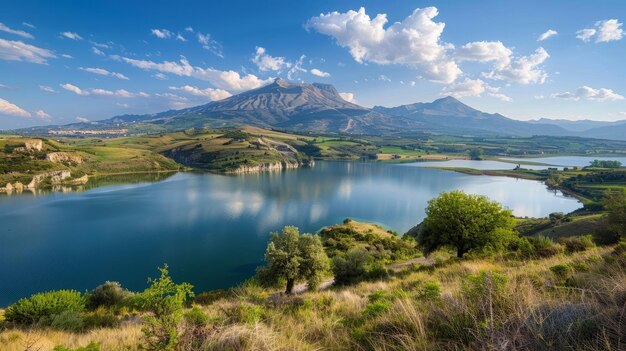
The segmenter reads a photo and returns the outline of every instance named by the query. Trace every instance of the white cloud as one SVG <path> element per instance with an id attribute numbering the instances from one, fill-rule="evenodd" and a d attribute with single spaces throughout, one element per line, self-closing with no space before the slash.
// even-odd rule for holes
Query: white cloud
<path id="1" fill-rule="evenodd" d="M 105 53 L 96 47 L 92 47 L 91 49 L 92 53 L 93 53 L 100 56 L 104 56 L 105 54 Z"/>
<path id="2" fill-rule="evenodd" d="M 540 35 L 537 39 L 537 41 L 543 41 L 549 38 L 557 35 L 558 33 L 556 30 L 550 29 Z"/>
<path id="3" fill-rule="evenodd" d="M 11 41 L 0 39 L 0 59 L 12 61 L 22 61 L 40 64 L 47 64 L 47 59 L 56 57 L 52 51 L 40 48 L 32 45 L 26 44 L 21 41 Z"/>
<path id="4" fill-rule="evenodd" d="M 274 57 L 266 53 L 265 48 L 261 47 L 257 47 L 255 54 L 251 61 L 262 71 L 279 71 L 286 68 L 289 68 L 293 65 L 283 57 Z"/>
<path id="5" fill-rule="evenodd" d="M 222 47 L 220 43 L 212 39 L 210 34 L 209 33 L 205 34 L 198 32 L 197 35 L 197 39 L 204 49 L 208 50 L 217 56 L 223 58 Z"/>
<path id="6" fill-rule="evenodd" d="M 331 75 L 331 74 L 327 72 L 319 70 L 320 69 L 314 68 L 310 70 L 310 72 L 311 74 L 319 77 L 325 77 L 323 78 L 330 77 Z"/>
<path id="7" fill-rule="evenodd" d="M 21 117 L 31 117 L 31 114 L 25 110 L 14 104 L 8 101 L 1 98 L 0 99 L 0 115 L 5 115 Z"/>
<path id="8" fill-rule="evenodd" d="M 111 76 L 120 79 L 125 80 L 129 80 L 129 78 L 124 75 L 120 73 L 108 71 L 108 70 L 100 68 L 89 68 L 79 67 L 79 70 L 95 74 L 107 76 Z"/>
<path id="9" fill-rule="evenodd" d="M 302 67 L 304 60 L 306 57 L 305 55 L 301 55 L 297 61 L 293 63 L 292 67 L 289 70 L 287 74 L 288 79 L 295 79 L 296 76 L 300 73 L 305 73 L 308 71 Z"/>
<path id="10" fill-rule="evenodd" d="M 70 91 L 78 95 L 85 96 L 93 95 L 94 96 L 112 96 L 124 98 L 145 97 L 149 97 L 150 95 L 144 92 L 139 92 L 135 93 L 122 89 L 114 90 L 114 91 L 103 89 L 98 88 L 88 89 L 82 89 L 77 86 L 68 83 L 60 85 L 64 89 Z"/>
<path id="11" fill-rule="evenodd" d="M 597 43 L 615 41 L 622 39 L 624 36 L 624 32 L 622 28 L 623 24 L 616 19 L 611 19 L 607 20 L 597 21 L 595 24 L 595 28 L 587 28 L 577 31 L 577 38 L 585 42 L 590 42 L 595 35 L 595 42 Z"/>
<path id="12" fill-rule="evenodd" d="M 497 68 L 503 68 L 510 64 L 512 54 L 512 50 L 508 48 L 500 41 L 491 42 L 483 41 L 478 42 L 471 42 L 466 44 L 455 50 L 455 57 L 462 61 L 494 62 Z"/>
<path id="13" fill-rule="evenodd" d="M 57 91 L 51 87 L 50 86 L 40 85 L 39 86 L 40 90 L 50 93 L 57 93 Z"/>
<path id="14" fill-rule="evenodd" d="M 392 64 L 399 64 L 411 66 L 419 70 L 422 76 L 433 81 L 448 83 L 453 82 L 462 72 L 455 62 L 446 54 L 452 45 L 441 42 L 440 38 L 446 23 L 431 21 L 439 14 L 436 7 L 428 7 L 423 9 L 417 9 L 401 22 L 396 22 L 385 29 L 388 20 L 386 14 L 378 14 L 373 20 L 367 15 L 363 7 L 356 11 L 351 10 L 345 13 L 334 12 L 321 15 L 310 19 L 307 24 L 307 28 L 313 29 L 320 33 L 333 37 L 340 46 L 347 48 L 354 59 L 359 63 L 370 62 L 383 65 Z"/>
<path id="15" fill-rule="evenodd" d="M 190 26 L 189 26 L 185 28 L 185 31 L 193 33 L 194 31 L 194 29 Z"/>
<path id="16" fill-rule="evenodd" d="M 37 28 L 32 24 L 27 22 L 22 22 L 22 25 L 26 26 L 33 29 Z"/>
<path id="17" fill-rule="evenodd" d="M 575 37 L 585 42 L 589 42 L 594 35 L 596 34 L 596 30 L 591 28 L 586 28 L 588 29 L 583 29 L 576 32 L 577 36 Z"/>
<path id="18" fill-rule="evenodd" d="M 496 67 L 493 71 L 483 74 L 484 77 L 497 80 L 504 80 L 524 84 L 529 84 L 536 83 L 543 84 L 547 77 L 547 73 L 539 67 L 550 57 L 544 48 L 540 47 L 531 55 L 519 57 L 513 60 L 507 65 L 503 67 Z"/>
<path id="19" fill-rule="evenodd" d="M 76 119 L 79 122 L 85 123 L 91 121 L 88 119 L 83 117 L 77 116 Z"/>
<path id="20" fill-rule="evenodd" d="M 177 34 L 176 36 L 176 40 L 182 41 L 183 42 L 187 42 L 187 39 L 180 34 Z"/>
<path id="21" fill-rule="evenodd" d="M 39 110 L 35 112 L 35 115 L 39 118 L 48 121 L 50 121 L 52 117 L 49 114 L 42 110 Z"/>
<path id="22" fill-rule="evenodd" d="M 68 31 L 60 33 L 61 36 L 69 39 L 76 40 L 82 40 L 83 38 L 78 34 L 74 32 L 71 32 Z"/>
<path id="23" fill-rule="evenodd" d="M 609 101 L 624 100 L 624 96 L 620 95 L 612 90 L 605 88 L 601 88 L 597 89 L 586 86 L 582 86 L 573 92 L 568 92 L 558 93 L 552 94 L 552 97 L 557 98 L 568 99 L 577 101 L 583 99 L 583 100 L 600 101 Z"/>
<path id="24" fill-rule="evenodd" d="M 500 92 L 500 88 L 490 86 L 489 84 L 480 79 L 473 79 L 465 78 L 464 81 L 455 83 L 445 87 L 442 91 L 442 95 L 449 95 L 457 98 L 466 97 L 480 97 L 484 92 L 489 96 L 497 98 L 503 101 L 511 101 L 511 98 L 501 93 Z"/>
<path id="25" fill-rule="evenodd" d="M 162 73 L 157 73 L 152 76 L 159 80 L 166 80 L 168 79 L 167 75 L 166 75 Z"/>
<path id="26" fill-rule="evenodd" d="M 179 87 L 171 86 L 168 88 L 176 91 L 180 91 L 196 96 L 206 97 L 212 101 L 221 100 L 232 96 L 232 94 L 225 90 L 221 89 L 216 89 L 208 88 L 202 89 L 188 85 Z"/>
<path id="27" fill-rule="evenodd" d="M 156 96 L 157 96 L 166 100 L 167 100 L 168 104 L 171 108 L 177 109 L 184 108 L 189 106 L 189 103 L 187 98 L 170 93 L 157 93 Z"/>
<path id="28" fill-rule="evenodd" d="M 60 55 L 64 58 L 71 59 L 73 58 L 71 55 L 67 54 L 62 54 Z"/>
<path id="29" fill-rule="evenodd" d="M 339 94 L 343 100 L 353 103 L 356 103 L 356 101 L 355 97 L 353 93 L 345 92 L 340 92 Z"/>
<path id="30" fill-rule="evenodd" d="M 263 80 L 252 74 L 241 75 L 237 72 L 231 70 L 227 71 L 223 71 L 212 68 L 203 68 L 190 65 L 187 59 L 183 57 L 179 62 L 171 61 L 165 61 L 160 63 L 146 60 L 138 60 L 125 57 L 113 56 L 114 59 L 118 59 L 139 68 L 146 70 L 152 70 L 164 73 L 168 73 L 180 76 L 192 77 L 201 80 L 207 81 L 216 87 L 221 89 L 239 92 L 256 88 L 271 83 L 273 78 Z"/>
<path id="31" fill-rule="evenodd" d="M 0 31 L 19 36 L 25 38 L 30 39 L 34 39 L 33 35 L 27 32 L 20 30 L 15 30 L 10 28 L 4 24 L 0 22 Z"/>
<path id="32" fill-rule="evenodd" d="M 171 37 L 173 33 L 166 29 L 151 29 L 151 33 L 158 38 L 162 39 L 166 39 Z"/>
<path id="33" fill-rule="evenodd" d="M 391 82 L 391 79 L 385 75 L 380 75 L 378 78 L 378 80 L 387 82 Z"/>
<path id="34" fill-rule="evenodd" d="M 110 45 L 114 44 L 112 42 L 106 43 L 100 43 L 92 41 L 90 43 L 96 47 L 104 49 L 112 49 L 112 46 Z"/>

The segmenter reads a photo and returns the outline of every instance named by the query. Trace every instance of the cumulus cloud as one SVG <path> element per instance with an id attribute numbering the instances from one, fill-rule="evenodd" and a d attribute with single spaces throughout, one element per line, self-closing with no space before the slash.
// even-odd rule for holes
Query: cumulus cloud
<path id="1" fill-rule="evenodd" d="M 455 83 L 445 87 L 442 91 L 442 95 L 449 95 L 457 98 L 466 97 L 479 97 L 486 93 L 486 95 L 505 101 L 511 101 L 511 98 L 501 93 L 499 88 L 490 86 L 489 84 L 480 79 L 473 79 L 465 78 L 464 81 Z"/>
<path id="2" fill-rule="evenodd" d="M 19 36 L 28 39 L 34 39 L 33 35 L 27 32 L 20 30 L 15 30 L 10 28 L 4 24 L 0 22 L 0 31 Z"/>
<path id="3" fill-rule="evenodd" d="M 319 77 L 325 77 L 323 78 L 330 77 L 331 75 L 331 74 L 327 72 L 319 70 L 320 69 L 314 68 L 310 70 L 310 72 L 311 74 Z"/>
<path id="4" fill-rule="evenodd" d="M 166 29 L 151 29 L 151 34 L 161 39 L 167 39 L 171 37 L 172 37 L 172 32 Z"/>
<path id="5" fill-rule="evenodd" d="M 439 14 L 436 7 L 428 7 L 423 9 L 417 9 L 409 16 L 400 22 L 396 22 L 385 28 L 388 21 L 386 14 L 379 14 L 372 20 L 363 7 L 356 11 L 351 10 L 345 13 L 335 12 L 324 14 L 310 19 L 305 27 L 334 38 L 338 45 L 348 49 L 353 58 L 360 63 L 370 62 L 383 65 L 394 64 L 408 65 L 419 70 L 421 75 L 429 80 L 446 83 L 452 83 L 462 72 L 454 60 L 448 56 L 447 52 L 453 45 L 441 42 L 440 37 L 446 24 L 442 22 L 434 22 L 433 18 Z"/>
<path id="6" fill-rule="evenodd" d="M 221 89 L 238 92 L 253 89 L 271 83 L 274 78 L 269 78 L 264 80 L 252 74 L 241 75 L 237 72 L 231 70 L 227 71 L 223 71 L 212 68 L 203 68 L 191 65 L 186 58 L 182 57 L 180 61 L 173 61 L 155 62 L 147 60 L 138 60 L 125 57 L 113 56 L 114 59 L 120 60 L 138 68 L 146 70 L 152 70 L 164 73 L 173 74 L 179 76 L 191 77 L 209 82 L 216 87 Z"/>
<path id="7" fill-rule="evenodd" d="M 546 40 L 551 37 L 555 36 L 559 33 L 556 30 L 550 29 L 540 35 L 537 39 L 537 41 L 542 41 Z"/>
<path id="8" fill-rule="evenodd" d="M 507 65 L 500 67 L 496 66 L 493 71 L 483 74 L 484 77 L 497 80 L 504 80 L 524 84 L 532 84 L 534 83 L 543 84 L 547 78 L 547 74 L 540 66 L 550 57 L 548 53 L 544 48 L 540 47 L 531 55 L 519 57 L 513 60 Z"/>
<path id="9" fill-rule="evenodd" d="M 512 50 L 506 47 L 502 42 L 498 41 L 491 42 L 485 41 L 481 41 L 479 42 L 471 42 L 466 44 L 455 50 L 455 56 L 461 61 L 474 61 L 486 63 L 487 62 L 494 62 L 497 68 L 503 68 L 510 64 L 512 54 L 513 54 Z"/>
<path id="10" fill-rule="evenodd" d="M 262 71 L 279 71 L 283 69 L 290 68 L 292 65 L 292 63 L 288 62 L 286 58 L 282 57 L 274 57 L 266 53 L 266 49 L 262 47 L 257 47 L 255 54 L 251 61 Z"/>
<path id="11" fill-rule="evenodd" d="M 621 40 L 624 36 L 624 32 L 622 28 L 623 24 L 616 19 L 609 19 L 609 20 L 596 21 L 594 28 L 587 28 L 577 31 L 577 38 L 585 42 L 590 42 L 595 36 L 595 42 L 598 43 L 614 41 Z"/>
<path id="12" fill-rule="evenodd" d="M 108 71 L 108 70 L 100 68 L 89 68 L 79 67 L 79 71 L 80 70 L 91 73 L 105 76 L 109 76 L 124 80 L 129 80 L 129 78 L 124 75 L 120 73 Z"/>
<path id="13" fill-rule="evenodd" d="M 624 96 L 620 95 L 612 90 L 605 88 L 601 88 L 597 89 L 586 86 L 582 86 L 573 92 L 568 92 L 558 93 L 552 94 L 552 97 L 557 98 L 568 99 L 577 101 L 580 100 L 603 101 L 609 101 L 624 100 Z"/>
<path id="14" fill-rule="evenodd" d="M 82 40 L 83 38 L 78 34 L 74 32 L 73 32 L 65 31 L 67 32 L 62 32 L 59 34 L 63 37 L 73 40 Z"/>
<path id="15" fill-rule="evenodd" d="M 124 98 L 145 97 L 149 97 L 150 95 L 144 92 L 140 92 L 134 93 L 123 89 L 113 90 L 115 91 L 97 88 L 87 89 L 81 89 L 80 87 L 67 83 L 60 85 L 63 89 L 67 90 L 81 96 L 87 96 L 91 95 L 96 96 L 111 96 Z"/>
<path id="16" fill-rule="evenodd" d="M 35 115 L 39 118 L 48 121 L 50 121 L 52 117 L 47 113 L 43 110 L 39 110 L 35 112 Z"/>
<path id="17" fill-rule="evenodd" d="M 0 99 L 0 115 L 4 115 L 20 117 L 31 117 L 31 114 L 27 111 L 12 103 L 8 101 L 1 98 Z"/>
<path id="18" fill-rule="evenodd" d="M 353 103 L 356 103 L 356 101 L 355 97 L 353 93 L 345 92 L 340 92 L 339 94 L 343 100 Z"/>
<path id="19" fill-rule="evenodd" d="M 57 91 L 51 87 L 50 86 L 40 85 L 39 86 L 40 90 L 50 93 L 56 93 Z"/>
<path id="20" fill-rule="evenodd" d="M 198 31 L 197 36 L 198 43 L 200 43 L 204 49 L 208 50 L 217 56 L 223 58 L 222 47 L 220 43 L 215 40 L 214 41 L 209 33 L 204 34 L 199 32 Z"/>
<path id="21" fill-rule="evenodd" d="M 233 95 L 227 91 L 222 89 L 218 89 L 208 88 L 202 89 L 194 86 L 186 85 L 179 87 L 171 86 L 168 88 L 175 91 L 179 91 L 187 93 L 191 95 L 203 97 L 207 98 L 212 101 L 221 100 Z"/>
<path id="22" fill-rule="evenodd" d="M 0 59 L 11 61 L 22 61 L 40 64 L 47 64 L 47 59 L 56 57 L 52 51 L 24 43 L 21 41 L 11 41 L 3 39 L 0 39 Z"/>

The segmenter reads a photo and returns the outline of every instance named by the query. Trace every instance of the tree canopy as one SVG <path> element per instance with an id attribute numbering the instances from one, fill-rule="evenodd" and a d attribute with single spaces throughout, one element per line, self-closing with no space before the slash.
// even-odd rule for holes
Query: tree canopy
<path id="1" fill-rule="evenodd" d="M 608 213 L 608 218 L 609 228 L 623 238 L 626 237 L 626 191 L 622 190 L 616 190 L 606 194 L 604 202 L 604 206 Z"/>
<path id="2" fill-rule="evenodd" d="M 461 257 L 470 250 L 488 248 L 501 249 L 515 237 L 514 229 L 514 221 L 511 211 L 503 208 L 499 203 L 490 200 L 484 196 L 466 194 L 461 191 L 443 192 L 436 198 L 429 201 L 426 211 L 427 216 L 420 226 L 417 237 L 418 243 L 427 254 L 441 247 L 453 247 L 457 252 L 457 256 Z"/>
<path id="3" fill-rule="evenodd" d="M 291 294 L 296 280 L 306 280 L 310 288 L 315 288 L 320 282 L 322 273 L 329 268 L 328 258 L 319 237 L 311 234 L 300 234 L 298 228 L 293 226 L 285 226 L 280 233 L 276 232 L 272 233 L 270 240 L 265 253 L 266 267 L 261 268 L 259 273 L 267 279 L 278 280 L 282 279 L 286 280 L 286 286 L 285 293 Z"/>

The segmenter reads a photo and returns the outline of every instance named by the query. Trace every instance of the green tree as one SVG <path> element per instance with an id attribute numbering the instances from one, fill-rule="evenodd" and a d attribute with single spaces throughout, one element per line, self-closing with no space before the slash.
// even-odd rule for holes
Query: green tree
<path id="1" fill-rule="evenodd" d="M 605 195 L 604 206 L 608 213 L 608 221 L 610 230 L 611 230 L 619 235 L 623 238 L 626 237 L 626 190 L 618 190 L 609 192 Z"/>
<path id="2" fill-rule="evenodd" d="M 483 150 L 479 148 L 473 148 L 468 151 L 469 156 L 471 160 L 481 160 L 483 155 Z"/>
<path id="3" fill-rule="evenodd" d="M 328 269 L 328 259 L 319 237 L 311 234 L 304 234 L 300 235 L 298 228 L 293 226 L 285 226 L 280 233 L 276 232 L 272 233 L 265 255 L 267 265 L 260 270 L 260 275 L 266 278 L 270 278 L 276 281 L 282 279 L 286 280 L 286 286 L 285 293 L 291 294 L 296 281 L 302 279 L 307 281 L 309 287 L 313 288 L 317 287 L 321 279 L 322 273 Z"/>
<path id="4" fill-rule="evenodd" d="M 471 250 L 488 248 L 500 249 L 506 246 L 516 236 L 513 230 L 514 222 L 511 211 L 503 208 L 499 203 L 490 200 L 484 196 L 466 194 L 461 191 L 443 192 L 439 197 L 429 201 L 426 211 L 427 216 L 420 226 L 419 232 L 417 237 L 418 243 L 427 254 L 441 247 L 451 247 L 455 249 L 459 258 Z"/>
<path id="5" fill-rule="evenodd" d="M 144 318 L 144 325 L 141 331 L 144 333 L 145 343 L 144 347 L 149 350 L 174 350 L 178 342 L 179 337 L 178 328 L 180 322 L 183 316 L 184 304 L 187 299 L 193 297 L 192 285 L 186 283 L 178 284 L 174 283 L 169 274 L 168 266 L 164 264 L 164 268 L 158 268 L 161 274 L 159 279 L 148 279 L 150 285 L 141 295 L 142 307 L 153 314 Z"/>

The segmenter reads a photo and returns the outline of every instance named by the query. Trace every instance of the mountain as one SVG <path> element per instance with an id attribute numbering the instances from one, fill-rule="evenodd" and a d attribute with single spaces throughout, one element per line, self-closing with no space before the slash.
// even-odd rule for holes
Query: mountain
<path id="1" fill-rule="evenodd" d="M 524 136 L 543 135 L 565 136 L 572 134 L 557 125 L 548 124 L 530 123 L 511 119 L 499 114 L 490 114 L 475 109 L 464 104 L 454 97 L 448 96 L 429 103 L 419 103 L 388 108 L 376 105 L 373 110 L 378 112 L 406 118 L 427 125 L 428 131 L 451 134 L 492 135 Z"/>
<path id="2" fill-rule="evenodd" d="M 612 126 L 616 126 L 622 124 L 626 124 L 626 120 L 615 121 L 613 122 L 604 121 L 584 120 L 579 120 L 573 121 L 571 120 L 561 119 L 539 118 L 541 119 L 527 121 L 527 122 L 538 124 L 550 124 L 557 125 L 567 130 L 575 132 L 582 132 L 597 128 Z"/>
<path id="3" fill-rule="evenodd" d="M 404 118 L 386 115 L 344 100 L 332 85 L 315 83 L 311 84 L 292 83 L 277 78 L 274 83 L 217 101 L 195 107 L 148 116 L 123 116 L 112 118 L 110 123 L 147 123 L 156 124 L 169 130 L 178 129 L 208 127 L 220 127 L 232 125 L 248 125 L 277 128 L 298 131 L 351 133 L 356 134 L 378 134 L 396 131 L 399 128 L 420 128 L 419 122 Z"/>
<path id="4" fill-rule="evenodd" d="M 427 103 L 417 103 L 393 107 L 376 106 L 371 109 L 344 100 L 332 85 L 315 83 L 311 84 L 292 83 L 278 78 L 271 84 L 204 105 L 178 110 L 171 110 L 155 114 L 118 116 L 105 120 L 61 126 L 37 127 L 14 131 L 21 134 L 44 135 L 56 130 L 74 132 L 79 129 L 94 135 L 93 131 L 109 130 L 109 135 L 122 134 L 152 133 L 205 127 L 218 128 L 240 125 L 250 125 L 259 127 L 308 132 L 383 135 L 421 132 L 454 135 L 491 136 L 519 136 L 523 137 L 536 135 L 559 136 L 576 136 L 626 140 L 626 123 L 605 125 L 601 122 L 587 121 L 588 130 L 573 122 L 543 119 L 535 121 L 521 121 L 508 118 L 498 113 L 492 114 L 477 110 L 450 96 Z"/>

